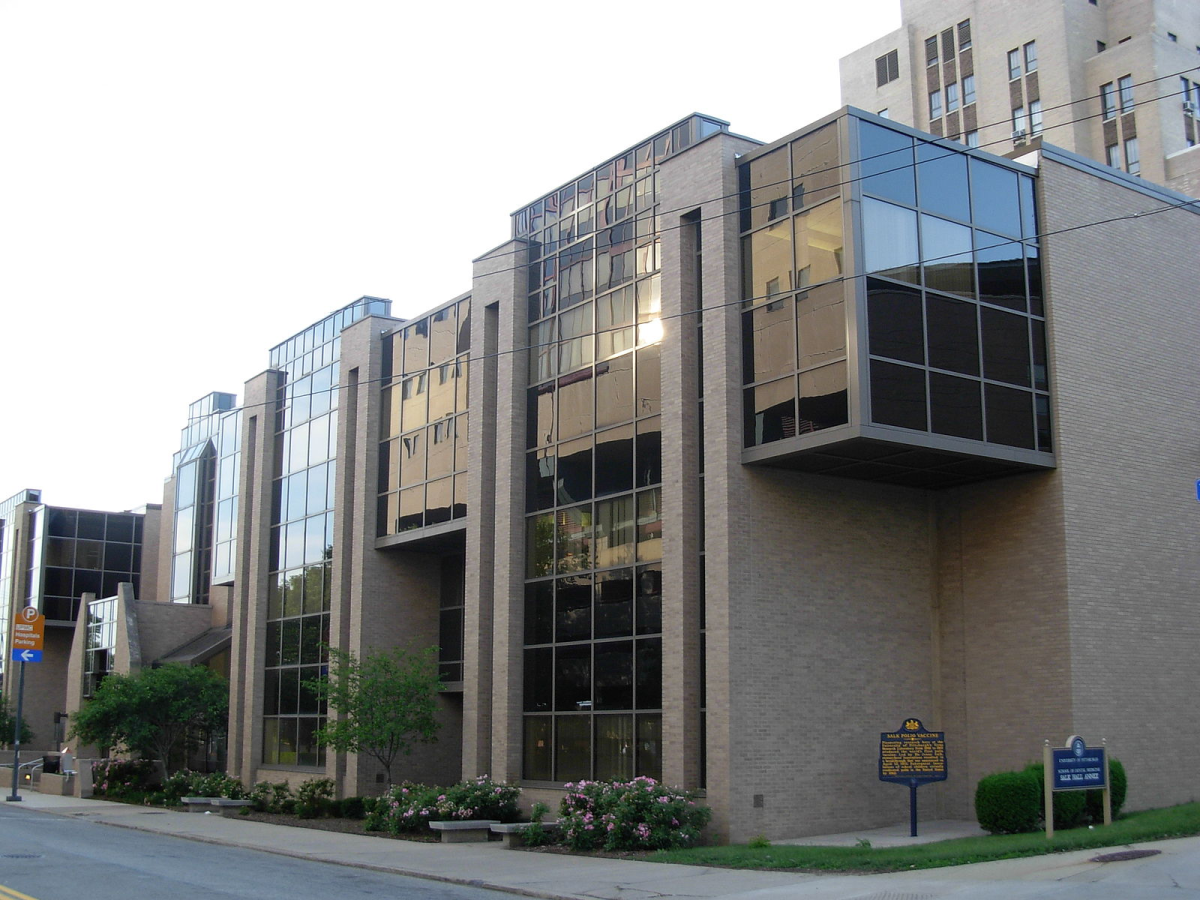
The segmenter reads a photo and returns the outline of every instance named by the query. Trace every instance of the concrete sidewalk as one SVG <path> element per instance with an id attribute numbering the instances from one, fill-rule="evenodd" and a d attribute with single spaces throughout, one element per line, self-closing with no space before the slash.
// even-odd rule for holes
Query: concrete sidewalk
<path id="1" fill-rule="evenodd" d="M 180 812 L 21 791 L 22 801 L 9 807 L 82 818 L 103 824 L 318 861 L 513 892 L 529 896 L 581 900 L 654 897 L 727 898 L 819 898 L 830 900 L 892 896 L 948 897 L 953 896 L 1038 897 L 1037 887 L 1053 890 L 1066 879 L 1100 880 L 1086 877 L 1103 865 L 1089 861 L 1098 851 L 1085 851 L 935 870 L 867 876 L 825 875 L 723 869 L 507 850 L 498 841 L 484 844 L 438 844 L 391 840 L 304 828 L 273 825 L 217 815 Z M 776 843 L 852 845 L 863 837 L 877 846 L 912 842 L 906 826 Z M 972 823 L 921 823 L 922 841 L 949 838 L 977 832 Z M 1194 852 L 1200 848 L 1200 838 L 1153 843 L 1154 849 Z"/>

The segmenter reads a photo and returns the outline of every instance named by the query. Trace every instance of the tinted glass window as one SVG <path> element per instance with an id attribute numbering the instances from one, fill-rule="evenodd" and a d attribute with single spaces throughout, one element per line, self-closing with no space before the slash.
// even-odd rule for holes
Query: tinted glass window
<path id="1" fill-rule="evenodd" d="M 930 294 L 927 298 L 927 319 L 929 363 L 930 367 L 946 369 L 971 375 L 979 375 L 979 358 L 978 331 L 976 321 L 976 305 Z"/>
<path id="2" fill-rule="evenodd" d="M 971 158 L 969 162 L 972 182 L 972 195 L 974 207 L 974 218 L 976 225 L 985 229 L 1016 237 L 1021 236 L 1021 222 L 1018 192 L 1018 174 L 1012 171 L 975 158 Z"/>
<path id="3" fill-rule="evenodd" d="M 978 381 L 935 373 L 930 373 L 930 386 L 931 430 L 936 433 L 978 440 L 983 439 L 983 427 L 981 385 Z"/>
<path id="4" fill-rule="evenodd" d="M 981 314 L 984 377 L 991 379 L 1026 386 L 1030 386 L 1030 356 L 1028 326 L 1029 320 L 1025 317 L 1006 313 L 995 309 L 983 308 Z"/>
<path id="5" fill-rule="evenodd" d="M 920 206 L 925 210 L 964 221 L 970 221 L 970 206 L 967 181 L 967 158 L 959 152 L 926 142 L 917 142 L 917 175 L 919 186 Z"/>
<path id="6" fill-rule="evenodd" d="M 862 191 L 911 205 L 915 204 L 915 193 L 913 142 L 911 138 L 865 121 L 859 121 L 859 158 Z"/>
<path id="7" fill-rule="evenodd" d="M 925 382 L 925 371 L 875 360 L 871 360 L 871 417 L 874 422 L 922 431 L 927 429 Z"/>
<path id="8" fill-rule="evenodd" d="M 1023 391 L 989 384 L 985 386 L 987 438 L 990 442 L 1030 449 L 1034 449 L 1034 438 L 1032 409 L 1033 395 Z"/>
<path id="9" fill-rule="evenodd" d="M 867 279 L 868 305 L 868 323 L 870 354 L 921 364 L 924 363 L 924 330 L 921 292 L 917 289 L 894 284 L 876 279 Z"/>

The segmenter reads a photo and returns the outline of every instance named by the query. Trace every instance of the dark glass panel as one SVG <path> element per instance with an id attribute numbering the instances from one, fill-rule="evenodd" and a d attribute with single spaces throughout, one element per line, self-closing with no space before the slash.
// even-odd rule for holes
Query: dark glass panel
<path id="1" fill-rule="evenodd" d="M 323 609 L 324 581 L 325 565 L 310 565 L 305 568 L 303 575 L 303 612 L 307 614 L 320 613 Z M 319 620 L 307 619 L 311 623 L 316 623 L 313 627 L 319 627 Z M 320 642 L 320 637 L 314 639 L 314 649 Z M 310 659 L 306 662 L 316 662 L 316 659 Z M 302 658 L 302 662 L 307 661 Z"/>
<path id="2" fill-rule="evenodd" d="M 525 585 L 524 630 L 524 640 L 526 644 L 534 644 L 549 643 L 553 641 L 554 619 L 553 584 L 548 580 Z"/>
<path id="3" fill-rule="evenodd" d="M 573 782 L 590 777 L 591 767 L 591 744 L 590 740 L 591 716 L 559 716 L 554 719 L 556 734 L 555 772 L 554 780 L 560 782 Z"/>
<path id="4" fill-rule="evenodd" d="M 77 534 L 79 538 L 84 539 L 103 541 L 105 536 L 105 514 L 81 511 L 78 515 L 78 529 Z"/>
<path id="5" fill-rule="evenodd" d="M 400 492 L 400 505 L 398 521 L 398 531 L 402 532 L 422 527 L 423 523 L 425 489 L 423 485 Z"/>
<path id="6" fill-rule="evenodd" d="M 316 717 L 306 717 L 297 720 L 297 764 L 301 766 L 310 766 L 315 767 L 324 764 L 324 747 L 319 745 L 316 739 L 316 731 L 323 725 L 323 720 Z"/>
<path id="7" fill-rule="evenodd" d="M 1048 385 L 1047 356 L 1045 324 L 1042 320 L 1031 319 L 1030 323 L 1032 334 L 1033 362 L 1033 375 L 1034 387 L 1041 390 L 1046 390 Z"/>
<path id="8" fill-rule="evenodd" d="M 1021 237 L 1021 222 L 1017 173 L 972 156 L 969 162 L 972 182 L 972 197 L 974 209 L 974 222 L 977 227 L 1014 237 Z"/>
<path id="9" fill-rule="evenodd" d="M 662 726 L 661 715 L 650 715 L 638 714 L 636 718 L 637 740 L 637 752 L 636 771 L 638 775 L 643 775 L 661 782 L 662 776 Z"/>
<path id="10" fill-rule="evenodd" d="M 119 584 L 123 582 L 129 581 L 130 577 L 128 573 L 117 573 L 103 572 L 102 579 L 101 591 L 98 596 L 107 597 L 111 597 L 117 594 Z"/>
<path id="11" fill-rule="evenodd" d="M 121 542 L 132 543 L 134 539 L 134 517 L 125 515 L 109 514 L 107 518 L 106 540 L 110 542 Z"/>
<path id="12" fill-rule="evenodd" d="M 633 641 L 608 641 L 595 644 L 595 691 L 594 710 L 621 710 L 633 708 Z"/>
<path id="13" fill-rule="evenodd" d="M 311 715 L 318 713 L 320 706 L 316 692 L 312 686 L 312 679 L 320 678 L 320 666 L 311 666 L 298 669 L 299 685 L 299 704 L 298 709 L 299 713 Z"/>
<path id="14" fill-rule="evenodd" d="M 555 640 L 559 642 L 591 639 L 592 633 L 591 613 L 592 607 L 592 579 L 590 575 L 559 578 L 556 583 L 555 628 Z"/>
<path id="15" fill-rule="evenodd" d="M 264 673 L 264 715 L 277 715 L 279 710 L 279 669 L 267 669 Z"/>
<path id="16" fill-rule="evenodd" d="M 980 309 L 984 378 L 1025 386 L 1031 385 L 1028 319 L 1022 316 L 984 307 Z"/>
<path id="17" fill-rule="evenodd" d="M 596 748 L 596 769 L 594 777 L 599 780 L 628 781 L 634 776 L 634 740 L 632 715 L 605 715 L 594 717 Z"/>
<path id="18" fill-rule="evenodd" d="M 48 536 L 71 537 L 76 537 L 78 514 L 75 510 L 67 510 L 50 508 L 47 513 L 46 532 Z"/>
<path id="19" fill-rule="evenodd" d="M 796 435 L 795 382 L 792 377 L 746 390 L 745 404 L 745 442 L 747 446 L 756 446 L 792 437 Z"/>
<path id="20" fill-rule="evenodd" d="M 558 445 L 557 502 L 561 504 L 577 503 L 592 498 L 592 439 L 591 436 Z"/>
<path id="21" fill-rule="evenodd" d="M 532 781 L 549 781 L 552 777 L 552 741 L 551 734 L 553 719 L 548 716 L 532 716 L 524 718 L 523 765 L 523 778 Z"/>
<path id="22" fill-rule="evenodd" d="M 742 315 L 743 341 L 744 383 L 751 383 L 769 380 L 789 374 L 796 369 L 793 303 L 781 299 L 746 312 Z"/>
<path id="23" fill-rule="evenodd" d="M 636 452 L 636 487 L 650 486 L 662 482 L 661 421 L 659 417 L 637 421 Z"/>
<path id="24" fill-rule="evenodd" d="M 303 577 L 302 572 L 297 570 L 287 573 L 283 587 L 283 597 L 284 601 L 283 616 L 293 616 L 300 615 L 303 610 Z"/>
<path id="25" fill-rule="evenodd" d="M 1038 234 L 1037 212 L 1034 194 L 1035 193 L 1034 180 L 1026 175 L 1019 175 L 1019 191 L 1021 199 L 1022 233 L 1026 239 L 1036 238 Z"/>
<path id="26" fill-rule="evenodd" d="M 74 579 L 74 591 L 69 595 L 76 599 L 86 592 L 94 593 L 98 596 L 102 595 L 102 572 L 76 569 Z"/>
<path id="27" fill-rule="evenodd" d="M 867 282 L 869 343 L 871 354 L 920 364 L 924 364 L 924 329 L 921 293 L 918 289 L 869 278 Z"/>
<path id="28" fill-rule="evenodd" d="M 279 709 L 281 715 L 297 714 L 299 705 L 299 669 L 295 668 L 278 669 L 280 686 Z"/>
<path id="29" fill-rule="evenodd" d="M 595 387 L 596 393 L 596 427 L 603 427 L 632 419 L 634 415 L 634 357 L 632 353 L 627 353 L 597 364 L 595 369 L 596 375 Z"/>
<path id="30" fill-rule="evenodd" d="M 848 388 L 846 363 L 842 361 L 803 372 L 798 376 L 799 388 L 797 426 L 797 433 L 806 433 L 848 423 Z"/>
<path id="31" fill-rule="evenodd" d="M 792 289 L 793 255 L 792 249 L 793 235 L 791 222 L 784 220 L 742 238 L 743 299 L 761 302 Z"/>
<path id="32" fill-rule="evenodd" d="M 634 581 L 632 568 L 596 574 L 595 593 L 595 638 L 601 638 L 625 636 L 633 633 L 633 603 Z"/>
<path id="33" fill-rule="evenodd" d="M 931 367 L 945 369 L 971 375 L 979 375 L 979 347 L 977 317 L 977 308 L 974 304 L 933 295 L 926 295 L 928 339 L 928 360 Z"/>
<path id="34" fill-rule="evenodd" d="M 1030 303 L 1030 313 L 1041 317 L 1045 315 L 1041 265 L 1040 260 L 1039 248 L 1033 245 L 1027 244 L 1026 249 Z"/>
<path id="35" fill-rule="evenodd" d="M 970 222 L 970 204 L 967 180 L 967 158 L 965 154 L 925 141 L 917 141 L 917 175 L 919 187 L 919 204 L 922 209 L 966 222 Z"/>
<path id="36" fill-rule="evenodd" d="M 925 374 L 924 370 L 873 360 L 870 364 L 872 421 L 879 424 L 890 425 L 921 431 L 927 430 L 925 383 Z"/>
<path id="37" fill-rule="evenodd" d="M 662 573 L 660 564 L 639 567 L 637 571 L 637 580 L 636 633 L 640 635 L 662 633 L 662 610 L 661 589 Z"/>
<path id="38" fill-rule="evenodd" d="M 977 440 L 983 440 L 983 428 L 981 382 L 937 373 L 929 373 L 931 432 Z"/>
<path id="39" fill-rule="evenodd" d="M 633 486 L 634 462 L 634 425 L 628 424 L 620 427 L 597 433 L 595 437 L 595 465 L 596 495 L 601 496 L 612 493 L 630 490 Z"/>
<path id="40" fill-rule="evenodd" d="M 594 418 L 593 403 L 593 383 L 591 367 L 562 377 L 558 381 L 559 407 L 558 425 L 559 431 L 558 440 L 566 440 L 592 430 Z"/>
<path id="41" fill-rule="evenodd" d="M 920 284 L 918 239 L 917 234 L 917 214 L 910 210 L 869 198 L 865 198 L 862 203 L 863 241 L 864 268 L 867 273 L 876 273 L 890 278 L 915 284 Z"/>
<path id="42" fill-rule="evenodd" d="M 281 631 L 281 641 L 280 664 L 286 666 L 299 663 L 300 643 L 300 619 L 289 619 L 283 621 Z"/>
<path id="43" fill-rule="evenodd" d="M 104 547 L 104 568 L 110 571 L 127 573 L 132 570 L 132 544 L 126 544 L 106 543 Z"/>
<path id="44" fill-rule="evenodd" d="M 526 453 L 526 486 L 527 512 L 554 507 L 555 503 L 555 457 L 551 449 Z"/>
<path id="45" fill-rule="evenodd" d="M 859 171 L 862 191 L 915 206 L 915 191 L 913 142 L 911 138 L 890 129 L 860 120 L 858 124 L 859 148 Z"/>
<path id="46" fill-rule="evenodd" d="M 278 666 L 281 660 L 280 646 L 282 626 L 280 622 L 268 622 L 266 626 L 265 657 L 265 666 L 269 667 Z"/>
<path id="47" fill-rule="evenodd" d="M 591 673 L 592 644 L 557 646 L 555 650 L 554 676 L 555 680 L 555 710 L 560 711 L 575 711 L 590 710 L 592 702 Z"/>
<path id="48" fill-rule="evenodd" d="M 1049 397 L 1042 395 L 1035 395 L 1035 407 L 1037 442 L 1037 449 L 1046 452 L 1052 452 L 1053 448 L 1050 415 Z"/>
<path id="49" fill-rule="evenodd" d="M 662 705 L 662 638 L 643 638 L 636 642 L 636 709 L 660 709 Z"/>
<path id="50" fill-rule="evenodd" d="M 989 384 L 985 386 L 987 437 L 988 442 L 1030 449 L 1034 449 L 1034 440 L 1032 394 L 1024 391 Z"/>
<path id="51" fill-rule="evenodd" d="M 1010 242 L 1003 238 L 983 232 L 976 232 L 976 241 L 979 246 L 976 252 L 978 271 L 979 300 L 1021 311 L 1026 311 L 1026 293 L 1024 260 L 1024 248 L 1020 243 Z"/>
<path id="52" fill-rule="evenodd" d="M 974 299 L 974 273 L 971 228 L 932 216 L 921 215 L 922 255 L 926 287 Z"/>
<path id="53" fill-rule="evenodd" d="M 524 711 L 548 711 L 552 708 L 553 700 L 554 674 L 553 647 L 524 650 Z"/>
<path id="54" fill-rule="evenodd" d="M 527 518 L 527 565 L 526 578 L 534 578 L 551 574 L 553 570 L 555 537 L 555 516 L 551 513 Z"/>

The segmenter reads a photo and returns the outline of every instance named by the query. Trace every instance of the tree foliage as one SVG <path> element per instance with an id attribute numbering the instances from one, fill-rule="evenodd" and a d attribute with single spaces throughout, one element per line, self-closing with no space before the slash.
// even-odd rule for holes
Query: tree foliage
<path id="1" fill-rule="evenodd" d="M 0 748 L 11 748 L 15 735 L 16 717 L 14 713 L 10 713 L 5 704 L 3 694 L 0 694 Z M 20 740 L 22 745 L 27 745 L 33 741 L 33 733 L 29 726 L 27 721 L 23 721 Z"/>
<path id="2" fill-rule="evenodd" d="M 227 681 L 209 668 L 170 664 L 159 668 L 145 669 L 126 675 L 110 674 L 101 682 L 94 695 L 73 718 L 70 738 L 107 748 L 122 747 L 145 756 L 161 759 L 169 769 L 173 752 L 183 748 L 189 737 L 227 725 L 229 690 Z"/>
<path id="3" fill-rule="evenodd" d="M 331 715 L 316 736 L 320 743 L 341 752 L 367 753 L 383 766 L 389 783 L 393 782 L 392 769 L 397 755 L 410 754 L 414 744 L 435 742 L 440 724 L 436 718 L 437 694 L 440 684 L 437 666 L 437 647 L 417 651 L 397 649 L 367 654 L 360 659 L 353 654 L 330 648 L 330 674 L 309 684 L 338 716 Z"/>

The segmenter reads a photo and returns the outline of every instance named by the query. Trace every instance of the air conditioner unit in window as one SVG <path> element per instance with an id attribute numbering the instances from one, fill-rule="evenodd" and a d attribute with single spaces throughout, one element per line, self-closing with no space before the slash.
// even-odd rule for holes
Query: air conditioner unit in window
<path id="1" fill-rule="evenodd" d="M 1194 116 L 1197 115 L 1197 104 L 1195 101 L 1185 100 L 1182 105 L 1184 113 L 1189 114 Z"/>
<path id="2" fill-rule="evenodd" d="M 1014 143 L 1024 143 L 1027 137 L 1027 133 L 1026 129 L 1017 129 L 1012 132 L 1011 137 Z"/>

